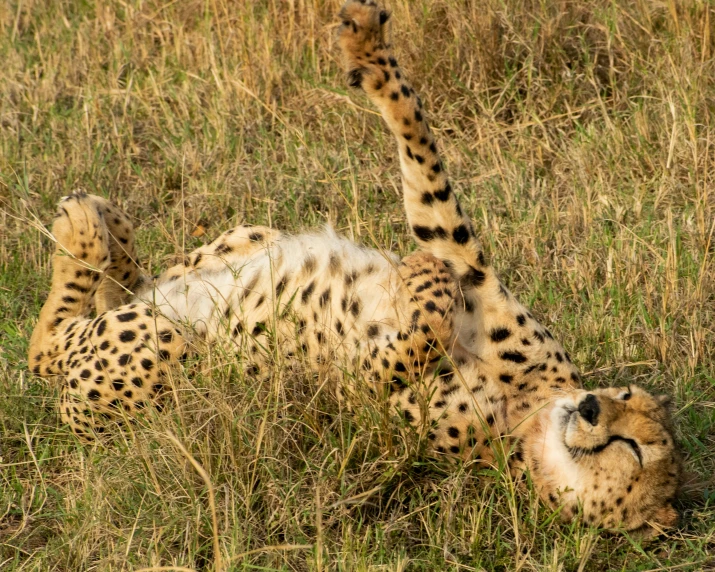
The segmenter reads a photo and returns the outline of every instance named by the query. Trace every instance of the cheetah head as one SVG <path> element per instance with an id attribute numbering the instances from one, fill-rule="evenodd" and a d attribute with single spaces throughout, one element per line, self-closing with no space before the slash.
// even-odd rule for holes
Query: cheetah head
<path id="1" fill-rule="evenodd" d="M 677 493 L 681 474 L 681 461 L 674 438 L 668 397 L 654 396 L 635 386 L 623 388 L 610 388 L 591 391 L 576 391 L 556 401 L 549 413 L 534 478 L 544 497 L 554 507 L 562 506 L 563 517 L 570 519 L 580 512 L 589 524 L 638 531 L 646 537 L 677 524 L 678 514 L 671 504 Z"/>

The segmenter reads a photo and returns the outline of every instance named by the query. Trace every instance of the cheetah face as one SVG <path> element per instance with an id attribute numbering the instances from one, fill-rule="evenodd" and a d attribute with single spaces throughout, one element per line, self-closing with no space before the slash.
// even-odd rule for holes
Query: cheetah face
<path id="1" fill-rule="evenodd" d="M 651 533 L 676 524 L 678 516 L 672 505 L 680 481 L 681 463 L 674 440 L 668 398 L 652 395 L 640 388 L 633 386 L 622 388 L 610 388 L 591 391 L 577 391 L 557 401 L 550 413 L 550 425 L 546 432 L 544 464 L 542 471 L 547 473 L 553 489 L 546 495 L 554 506 L 566 503 L 563 514 L 568 518 L 581 511 L 587 522 L 613 528 L 621 527 L 630 530 L 642 528 L 644 533 Z"/>

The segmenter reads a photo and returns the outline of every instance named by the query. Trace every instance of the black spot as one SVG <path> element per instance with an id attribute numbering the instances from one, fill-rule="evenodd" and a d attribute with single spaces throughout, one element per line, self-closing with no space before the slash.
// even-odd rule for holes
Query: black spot
<path id="1" fill-rule="evenodd" d="M 132 356 L 129 354 L 124 354 L 120 356 L 118 360 L 118 364 L 121 366 L 125 366 L 131 362 Z"/>
<path id="2" fill-rule="evenodd" d="M 250 242 L 262 242 L 264 239 L 264 235 L 260 233 L 254 232 L 255 233 L 251 233 L 248 237 Z"/>
<path id="3" fill-rule="evenodd" d="M 330 300 L 331 296 L 331 292 L 330 288 L 327 288 L 320 296 L 319 300 L 319 304 L 321 308 L 325 306 Z"/>
<path id="4" fill-rule="evenodd" d="M 512 379 L 513 381 L 513 376 L 508 374 L 500 374 L 499 378 L 500 380 L 501 381 L 505 383 L 511 383 Z"/>
<path id="5" fill-rule="evenodd" d="M 262 322 L 257 322 L 252 330 L 251 335 L 255 337 L 259 336 L 265 329 L 265 324 Z"/>
<path id="6" fill-rule="evenodd" d="M 113 388 L 117 391 L 120 391 L 124 386 L 124 381 L 120 379 L 114 379 L 116 380 L 112 380 L 112 384 Z"/>
<path id="7" fill-rule="evenodd" d="M 442 166 L 440 162 L 436 162 L 436 163 L 432 165 L 431 169 L 434 173 L 438 173 L 441 172 L 442 168 Z"/>
<path id="8" fill-rule="evenodd" d="M 96 332 L 97 336 L 102 336 L 106 328 L 106 320 L 102 319 L 98 324 Z"/>
<path id="9" fill-rule="evenodd" d="M 361 85 L 363 79 L 362 74 L 363 70 L 359 69 L 354 69 L 349 71 L 347 75 L 348 77 L 348 85 L 355 88 L 359 88 Z"/>
<path id="10" fill-rule="evenodd" d="M 490 339 L 494 342 L 499 342 L 503 341 L 507 339 L 511 336 L 511 331 L 504 327 L 502 327 L 493 329 L 490 333 Z"/>
<path id="11" fill-rule="evenodd" d="M 373 338 L 379 335 L 380 329 L 378 325 L 372 324 L 367 328 L 367 333 L 368 337 Z"/>
<path id="12" fill-rule="evenodd" d="M 408 98 L 410 94 L 409 90 L 406 85 L 402 84 L 400 89 L 404 97 Z"/>
<path id="13" fill-rule="evenodd" d="M 173 333 L 169 330 L 164 330 L 159 333 L 159 338 L 162 343 L 171 343 L 173 340 Z"/>
<path id="14" fill-rule="evenodd" d="M 517 351 L 507 351 L 499 353 L 499 356 L 502 360 L 509 361 L 516 363 L 523 363 L 527 361 L 527 359 L 521 352 Z"/>
<path id="15" fill-rule="evenodd" d="M 287 282 L 287 278 L 283 276 L 276 285 L 275 290 L 277 298 L 278 297 L 280 297 L 285 287 Z"/>
<path id="16" fill-rule="evenodd" d="M 378 57 L 377 59 L 377 63 L 382 66 L 387 65 L 387 61 L 382 57 Z"/>
<path id="17" fill-rule="evenodd" d="M 140 363 L 143 368 L 147 371 L 149 371 L 154 367 L 154 363 L 151 359 L 145 358 L 143 358 Z"/>
<path id="18" fill-rule="evenodd" d="M 99 347 L 100 350 L 105 351 L 109 348 L 110 344 L 109 341 L 105 340 Z"/>
<path id="19" fill-rule="evenodd" d="M 143 386 L 143 380 L 139 377 L 133 377 L 131 381 L 132 383 L 135 387 L 140 388 Z"/>
<path id="20" fill-rule="evenodd" d="M 79 374 L 81 378 L 86 380 L 87 379 L 91 376 L 91 371 L 88 369 L 84 369 Z"/>
<path id="21" fill-rule="evenodd" d="M 423 119 L 422 113 L 418 110 L 416 110 L 415 113 L 415 119 L 417 122 L 421 122 Z"/>
<path id="22" fill-rule="evenodd" d="M 425 160 L 423 159 L 425 158 L 418 154 L 415 154 L 414 158 L 418 163 L 419 164 L 423 164 Z"/>
<path id="23" fill-rule="evenodd" d="M 520 326 L 524 326 L 526 319 L 524 315 L 523 314 L 519 314 L 516 318 L 517 322 L 519 325 Z"/>
<path id="24" fill-rule="evenodd" d="M 448 236 L 445 231 L 442 227 L 438 226 L 433 229 L 424 226 L 416 225 L 413 227 L 413 231 L 418 238 L 424 241 L 430 241 L 436 238 L 444 239 Z"/>
<path id="25" fill-rule="evenodd" d="M 230 245 L 223 243 L 216 247 L 215 251 L 214 251 L 216 255 L 227 254 L 233 251 L 233 249 Z"/>
<path id="26" fill-rule="evenodd" d="M 434 195 L 437 199 L 443 202 L 447 201 L 452 191 L 451 185 L 448 181 L 445 186 L 442 190 L 434 192 Z"/>
<path id="27" fill-rule="evenodd" d="M 120 341 L 126 343 L 133 342 L 136 338 L 136 334 L 134 331 L 128 330 L 124 330 L 126 331 L 121 332 L 119 336 Z"/>
<path id="28" fill-rule="evenodd" d="M 399 92 L 392 92 L 390 95 L 390 99 L 393 101 L 398 101 L 399 97 Z"/>
<path id="29" fill-rule="evenodd" d="M 308 300 L 312 294 L 315 288 L 315 283 L 313 280 L 303 291 L 301 295 L 301 299 L 304 304 L 307 303 Z"/>
<path id="30" fill-rule="evenodd" d="M 89 292 L 89 289 L 73 282 L 70 282 L 65 285 L 67 289 L 73 290 L 85 294 Z"/>
<path id="31" fill-rule="evenodd" d="M 462 281 L 472 286 L 477 287 L 482 285 L 486 277 L 485 273 L 481 270 L 477 269 L 471 266 L 469 270 L 462 277 Z"/>
<path id="32" fill-rule="evenodd" d="M 466 226 L 463 224 L 456 227 L 453 231 L 452 236 L 455 242 L 459 244 L 464 244 L 468 242 L 469 238 L 469 232 Z"/>
<path id="33" fill-rule="evenodd" d="M 448 428 L 447 432 L 450 437 L 455 438 L 459 438 L 460 432 L 458 428 L 453 426 Z"/>
<path id="34" fill-rule="evenodd" d="M 466 412 L 468 408 L 468 405 L 465 401 L 458 406 L 458 410 L 462 413 L 464 413 Z"/>
<path id="35" fill-rule="evenodd" d="M 88 392 L 87 396 L 89 400 L 95 401 L 99 400 L 99 399 L 101 395 L 96 389 L 93 389 Z"/>
<path id="36" fill-rule="evenodd" d="M 422 195 L 421 199 L 421 203 L 425 205 L 431 205 L 434 199 L 434 195 L 432 193 L 428 192 L 424 192 Z"/>
<path id="37" fill-rule="evenodd" d="M 388 59 L 391 67 L 397 67 L 398 64 L 397 63 L 396 59 L 393 57 L 389 57 Z"/>

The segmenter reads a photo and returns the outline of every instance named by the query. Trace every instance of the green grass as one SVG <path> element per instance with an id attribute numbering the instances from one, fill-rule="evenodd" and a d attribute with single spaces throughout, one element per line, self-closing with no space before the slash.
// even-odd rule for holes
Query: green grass
<path id="1" fill-rule="evenodd" d="M 557 334 L 581 368 L 589 387 L 632 382 L 676 396 L 678 435 L 686 457 L 687 481 L 681 503 L 683 525 L 650 544 L 577 525 L 565 525 L 500 472 L 439 465 L 425 457 L 420 439 L 373 407 L 345 415 L 312 377 L 277 366 L 272 380 L 262 384 L 245 377 L 239 358 L 213 350 L 175 379 L 177 399 L 110 443 L 84 447 L 59 423 L 54 411 L 59 389 L 28 374 L 24 353 L 49 283 L 51 244 L 38 225 L 49 226 L 57 199 L 77 188 L 107 196 L 125 208 L 135 222 L 144 263 L 153 273 L 175 261 L 177 252 L 194 248 L 243 220 L 295 232 L 327 223 L 361 243 L 404 253 L 412 248 L 400 202 L 398 166 L 392 140 L 364 97 L 347 90 L 335 59 L 333 27 L 338 1 L 76 1 L 38 2 L 9 0 L 0 11 L 0 570 L 133 570 L 162 566 L 211 571 L 220 560 L 226 570 L 540 570 L 567 571 L 715 569 L 715 103 L 715 9 L 707 2 L 472 0 L 393 0 L 393 39 L 400 59 L 424 98 L 454 181 L 496 267 L 511 289 Z"/>

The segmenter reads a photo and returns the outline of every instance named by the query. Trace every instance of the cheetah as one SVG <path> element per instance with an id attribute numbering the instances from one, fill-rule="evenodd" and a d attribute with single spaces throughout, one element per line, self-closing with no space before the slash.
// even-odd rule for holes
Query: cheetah
<path id="1" fill-rule="evenodd" d="M 569 354 L 501 282 L 481 251 L 472 225 L 449 182 L 420 99 L 408 81 L 385 38 L 389 13 L 371 0 L 349 0 L 339 13 L 338 43 L 350 86 L 362 89 L 379 111 L 398 144 L 406 216 L 419 248 L 404 259 L 356 245 L 329 230 L 291 236 L 266 227 L 238 226 L 187 256 L 185 261 L 151 281 L 140 271 L 130 219 L 105 198 L 79 193 L 62 200 L 52 229 L 56 242 L 51 289 L 30 342 L 28 362 L 33 373 L 60 383 L 60 416 L 79 437 L 90 438 L 105 431 L 109 422 L 128 418 L 148 406 L 160 406 L 168 374 L 197 342 L 223 346 L 244 360 L 251 375 L 261 375 L 273 353 L 307 360 L 310 369 L 332 378 L 337 398 L 347 403 L 363 390 L 387 401 L 392 411 L 423 432 L 433 456 L 491 465 L 505 451 L 513 474 L 528 472 L 539 497 L 568 521 L 580 515 L 590 524 L 651 534 L 678 523 L 674 503 L 682 470 L 667 398 L 633 386 L 585 391 Z"/>

